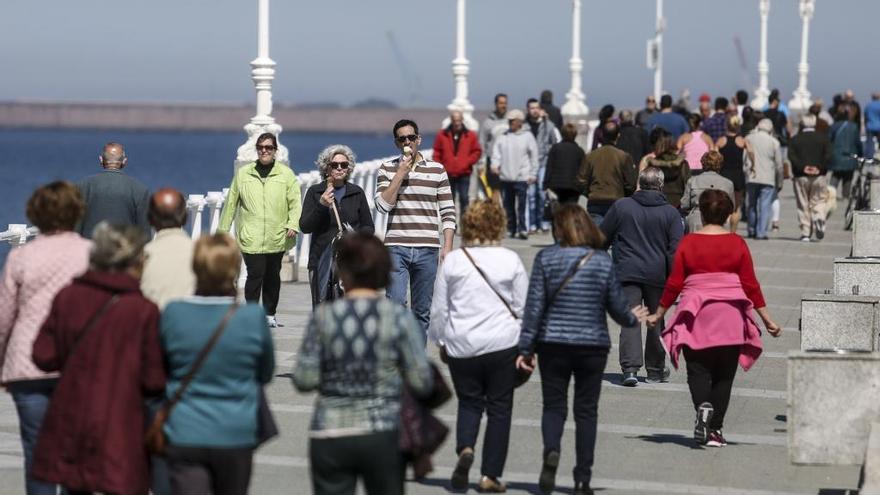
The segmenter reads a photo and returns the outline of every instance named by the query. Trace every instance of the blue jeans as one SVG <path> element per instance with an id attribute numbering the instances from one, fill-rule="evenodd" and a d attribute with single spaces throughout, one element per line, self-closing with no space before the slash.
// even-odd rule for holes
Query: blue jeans
<path id="1" fill-rule="evenodd" d="M 527 232 L 528 228 L 526 222 L 526 207 L 528 183 L 524 181 L 501 181 L 501 187 L 502 199 L 507 218 L 507 230 L 510 235 L 514 235 L 520 232 Z"/>
<path id="2" fill-rule="evenodd" d="M 31 380 L 8 383 L 8 389 L 11 393 L 18 413 L 21 439 L 24 453 L 25 487 L 28 495 L 54 495 L 58 492 L 56 485 L 35 480 L 31 478 L 31 470 L 33 459 L 33 452 L 35 448 L 41 424 L 57 382 L 54 378 L 46 380 Z"/>
<path id="3" fill-rule="evenodd" d="M 449 181 L 454 201 L 459 207 L 462 217 L 469 205 L 469 190 L 471 179 L 470 175 L 459 177 L 449 177 Z"/>
<path id="4" fill-rule="evenodd" d="M 386 296 L 393 301 L 406 306 L 408 289 L 410 293 L 410 307 L 421 327 L 426 341 L 430 318 L 430 311 L 439 256 L 439 248 L 428 247 L 389 246 L 392 264 L 390 284 L 386 291 Z"/>
<path id="5" fill-rule="evenodd" d="M 775 187 L 770 185 L 749 183 L 746 187 L 747 195 L 747 211 L 748 235 L 753 237 L 762 238 L 767 237 L 767 233 L 772 213 L 772 204 L 775 191 Z"/>
<path id="6" fill-rule="evenodd" d="M 528 186 L 528 224 L 530 230 L 535 230 L 549 228 L 549 222 L 544 220 L 544 210 L 545 194 L 542 186 L 545 173 L 545 167 L 541 166 L 538 171 L 536 183 Z"/>

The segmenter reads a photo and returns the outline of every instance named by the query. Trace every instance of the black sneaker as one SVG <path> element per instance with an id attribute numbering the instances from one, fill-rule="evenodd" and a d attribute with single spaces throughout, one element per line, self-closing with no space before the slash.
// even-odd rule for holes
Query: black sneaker
<path id="1" fill-rule="evenodd" d="M 823 240 L 825 233 L 825 220 L 816 220 L 814 224 L 815 224 L 815 235 L 818 240 Z"/>
<path id="2" fill-rule="evenodd" d="M 705 446 L 712 447 L 722 447 L 728 445 L 727 441 L 724 438 L 721 430 L 710 430 L 707 441 Z"/>
<path id="3" fill-rule="evenodd" d="M 551 493 L 555 488 L 555 478 L 560 456 L 558 451 L 550 451 L 545 455 L 539 479 L 539 488 L 542 493 Z"/>
<path id="4" fill-rule="evenodd" d="M 590 487 L 588 483 L 580 482 L 575 482 L 574 490 L 573 491 L 573 495 L 594 495 L 594 491 Z"/>
<path id="5" fill-rule="evenodd" d="M 671 374 L 671 370 L 667 367 L 661 372 L 657 372 L 649 371 L 647 375 L 646 382 L 650 384 L 667 383 Z"/>
<path id="6" fill-rule="evenodd" d="M 474 460 L 474 455 L 472 450 L 468 449 L 461 452 L 451 477 L 451 485 L 454 490 L 463 490 L 467 488 L 469 482 L 468 478 L 469 472 Z"/>
<path id="7" fill-rule="evenodd" d="M 627 387 L 636 387 L 638 384 L 637 372 L 624 372 L 622 380 L 620 385 Z"/>
<path id="8" fill-rule="evenodd" d="M 714 412 L 714 409 L 711 403 L 703 402 L 697 409 L 694 433 L 694 438 L 697 443 L 701 445 L 705 445 L 709 437 L 709 430 L 708 425 Z"/>

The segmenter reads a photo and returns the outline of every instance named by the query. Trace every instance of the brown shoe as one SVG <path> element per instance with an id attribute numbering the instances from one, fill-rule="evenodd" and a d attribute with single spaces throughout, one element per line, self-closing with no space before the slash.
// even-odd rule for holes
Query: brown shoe
<path id="1" fill-rule="evenodd" d="M 478 491 L 485 493 L 506 493 L 506 484 L 500 480 L 491 478 L 487 476 L 482 476 L 478 485 Z"/>

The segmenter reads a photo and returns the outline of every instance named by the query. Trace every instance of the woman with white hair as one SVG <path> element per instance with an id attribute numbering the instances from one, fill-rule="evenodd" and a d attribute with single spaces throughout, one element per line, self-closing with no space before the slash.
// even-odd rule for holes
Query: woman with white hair
<path id="1" fill-rule="evenodd" d="M 773 136 L 774 128 L 771 120 L 766 118 L 759 121 L 756 130 L 748 134 L 746 140 L 753 153 L 745 155 L 746 186 L 747 206 L 748 237 L 766 241 L 772 213 L 772 204 L 775 190 L 781 189 L 783 177 L 783 158 L 779 141 Z"/>
<path id="2" fill-rule="evenodd" d="M 355 154 L 349 147 L 341 144 L 327 146 L 319 155 L 316 162 L 323 181 L 310 187 L 304 197 L 300 226 L 303 233 L 312 234 L 311 239 L 308 266 L 313 307 L 322 302 L 335 298 L 335 291 L 327 289 L 334 283 L 328 276 L 332 259 L 332 243 L 342 231 L 361 231 L 373 234 L 374 225 L 369 204 L 363 189 L 349 181 L 355 166 Z"/>

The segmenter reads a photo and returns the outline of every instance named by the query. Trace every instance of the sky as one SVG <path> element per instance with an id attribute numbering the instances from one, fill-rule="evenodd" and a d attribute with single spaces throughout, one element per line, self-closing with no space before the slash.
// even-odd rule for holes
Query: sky
<path id="1" fill-rule="evenodd" d="M 239 103 L 253 105 L 254 93 L 248 62 L 256 56 L 257 0 L 235 0 L 0 0 L 0 100 Z M 271 2 L 271 56 L 278 64 L 273 88 L 275 101 L 287 104 L 330 102 L 349 104 L 369 98 L 387 99 L 404 106 L 443 107 L 452 100 L 454 88 L 450 64 L 455 55 L 455 0 L 275 0 Z M 509 93 L 513 106 L 524 106 L 525 100 L 546 88 L 554 90 L 556 103 L 561 105 L 570 86 L 568 62 L 571 55 L 571 0 L 468 0 L 467 5 L 467 56 L 470 61 L 470 100 L 477 108 L 488 108 L 496 91 Z M 751 90 L 756 85 L 759 44 L 758 0 L 665 0 L 665 90 L 675 95 L 687 86 L 695 102 L 699 93 L 728 96 L 741 87 Z M 591 109 L 612 102 L 620 106 L 638 106 L 653 88 L 653 72 L 645 67 L 645 41 L 654 35 L 655 11 L 654 0 L 583 0 L 582 28 L 583 88 Z M 880 17 L 880 0 L 818 0 L 811 28 L 809 88 L 815 97 L 827 99 L 848 87 L 863 101 L 880 88 L 876 55 L 876 22 Z M 769 21 L 770 83 L 788 99 L 797 84 L 801 28 L 797 0 L 772 0 Z M 733 40 L 740 39 L 748 68 L 743 71 Z M 396 39 L 396 52 L 387 34 Z"/>

